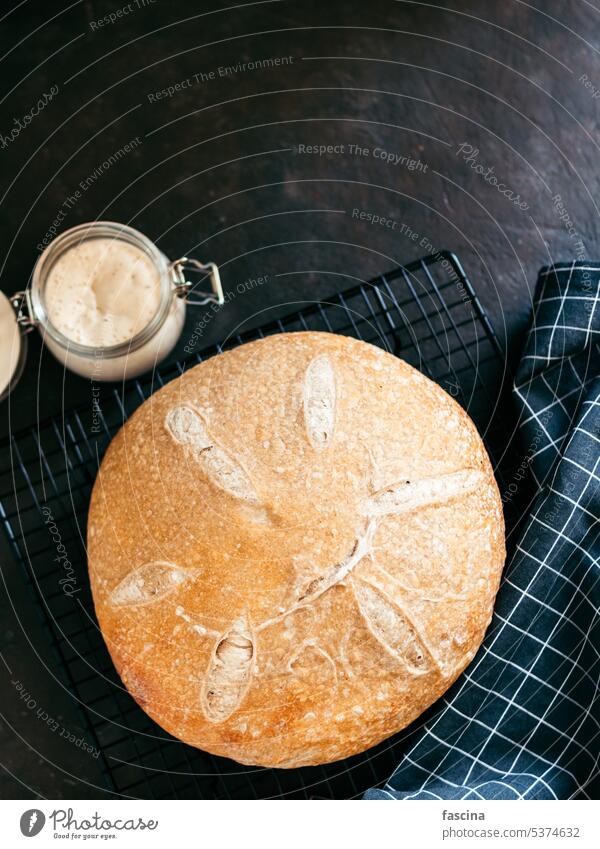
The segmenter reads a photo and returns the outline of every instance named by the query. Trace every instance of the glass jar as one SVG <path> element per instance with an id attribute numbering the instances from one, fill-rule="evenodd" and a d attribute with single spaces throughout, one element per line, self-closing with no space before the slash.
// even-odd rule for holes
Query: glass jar
<path id="1" fill-rule="evenodd" d="M 152 241 L 140 232 L 128 226 L 113 222 L 94 222 L 79 225 L 61 234 L 45 249 L 36 262 L 30 288 L 13 296 L 13 304 L 17 311 L 17 321 L 25 332 L 36 326 L 51 353 L 70 370 L 82 376 L 99 381 L 119 381 L 135 377 L 152 369 L 171 352 L 179 339 L 184 325 L 187 303 L 201 305 L 211 302 L 220 304 L 224 302 L 218 267 L 213 263 L 204 264 L 186 257 L 171 262 Z M 160 290 L 157 310 L 147 324 L 131 338 L 113 345 L 97 346 L 82 344 L 67 337 L 50 320 L 46 294 L 50 272 L 59 259 L 68 251 L 90 239 L 118 240 L 135 247 L 150 260 L 157 274 Z M 212 291 L 201 299 L 190 300 L 189 295 L 193 284 L 185 280 L 185 272 L 190 269 L 198 270 L 210 278 Z"/>
<path id="2" fill-rule="evenodd" d="M 27 353 L 27 337 L 20 333 L 11 302 L 4 293 L 0 292 L 0 402 L 4 401 L 17 384 L 23 372 Z"/>

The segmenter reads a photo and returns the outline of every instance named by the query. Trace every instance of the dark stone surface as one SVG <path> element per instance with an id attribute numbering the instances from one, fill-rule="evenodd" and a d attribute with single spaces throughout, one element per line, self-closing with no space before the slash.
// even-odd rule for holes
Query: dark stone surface
<path id="1" fill-rule="evenodd" d="M 227 3 L 134 0 L 130 3 L 87 1 L 71 4 L 25 1 L 2 21 L 0 230 L 2 247 L 0 286 L 7 294 L 26 287 L 42 241 L 58 216 L 59 231 L 94 218 L 128 222 L 150 236 L 172 259 L 185 253 L 219 262 L 227 292 L 249 279 L 268 275 L 268 282 L 232 299 L 206 328 L 205 343 L 221 339 L 241 324 L 258 323 L 265 306 L 315 299 L 433 250 L 446 247 L 458 253 L 512 362 L 519 355 L 538 267 L 555 260 L 598 257 L 598 103 L 591 86 L 600 86 L 600 17 L 594 7 L 571 0 L 548 11 L 548 4 L 490 3 L 465 0 L 432 4 L 378 0 L 374 2 L 258 2 L 226 8 Z M 18 708 L 13 692 L 3 682 L 3 712 L 15 721 L 2 727 L 0 762 L 21 784 L 7 777 L 2 795 L 84 795 L 65 774 L 31 752 L 52 750 L 52 735 Z M 33 333 L 25 376 L 1 411 L 1 436 L 76 403 L 91 401 L 90 383 L 64 373 Z M 52 86 L 59 86 L 55 98 L 10 142 L 10 132 Z M 284 65 L 224 73 L 218 68 L 290 56 Z M 12 636 L 34 677 L 37 663 L 18 628 Z M 392 229 L 358 219 L 352 210 L 364 210 L 396 222 Z M 378 149 L 420 161 L 419 167 L 388 163 L 377 156 Z M 323 155 L 299 152 L 299 145 L 339 145 L 337 152 Z M 104 163 L 137 137 L 136 148 L 105 168 Z M 41 702 L 51 700 L 51 685 L 37 676 Z M 189 79 L 174 95 L 157 98 L 157 91 Z M 200 313 L 191 311 L 177 357 Z M 127 9 L 115 22 L 97 25 L 102 16 Z M 554 196 L 560 195 L 570 221 L 561 220 Z M 492 172 L 512 199 L 490 183 Z"/>

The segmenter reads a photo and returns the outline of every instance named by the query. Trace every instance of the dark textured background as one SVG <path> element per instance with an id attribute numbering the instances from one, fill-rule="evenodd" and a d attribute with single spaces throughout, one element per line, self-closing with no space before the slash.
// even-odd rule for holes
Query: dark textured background
<path id="1" fill-rule="evenodd" d="M 247 279 L 268 275 L 268 282 L 233 300 L 207 325 L 205 343 L 221 339 L 241 324 L 258 323 L 265 306 L 316 299 L 428 252 L 419 243 L 453 250 L 460 256 L 511 362 L 519 355 L 538 267 L 555 260 L 598 256 L 599 100 L 581 77 L 600 87 L 600 12 L 581 0 L 557 4 L 512 2 L 316 2 L 197 3 L 181 0 L 132 0 L 130 13 L 99 29 L 93 23 L 128 4 L 120 2 L 25 2 L 1 11 L 0 135 L 6 138 L 15 124 L 55 84 L 59 93 L 15 140 L 0 147 L 1 288 L 8 294 L 27 286 L 40 242 L 70 195 L 110 156 L 139 135 L 141 144 L 98 177 L 66 213 L 60 229 L 98 218 L 130 223 L 150 236 L 171 259 L 186 253 L 220 264 L 224 286 L 231 293 Z M 84 795 L 91 792 L 66 774 L 77 771 L 75 753 L 62 746 L 3 682 L 0 760 L 4 767 L 0 795 Z M 64 373 L 33 333 L 25 376 L 1 411 L 0 436 L 75 403 L 91 401 L 90 383 Z M 6 569 L 11 599 L 0 599 L 3 654 L 68 721 L 69 712 L 30 655 L 15 577 Z M 462 143 L 478 150 L 476 161 L 494 174 L 529 207 L 522 210 L 477 174 L 457 151 Z M 348 152 L 350 144 L 416 157 L 428 166 L 423 172 Z M 293 57 L 290 65 L 219 76 L 218 67 L 282 56 Z M 155 103 L 150 99 L 159 89 L 213 70 L 217 79 L 197 83 Z M 297 153 L 299 144 L 344 144 L 346 152 L 323 156 Z M 395 220 L 394 231 L 352 217 L 356 208 Z M 553 197 L 559 194 L 573 224 L 560 220 Z M 200 318 L 190 310 L 189 327 Z"/>

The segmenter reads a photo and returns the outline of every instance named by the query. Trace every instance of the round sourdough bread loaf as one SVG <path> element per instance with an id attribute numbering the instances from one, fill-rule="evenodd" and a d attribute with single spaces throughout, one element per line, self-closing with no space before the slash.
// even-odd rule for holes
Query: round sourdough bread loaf
<path id="1" fill-rule="evenodd" d="M 410 724 L 447 689 L 474 656 L 490 620 L 505 555 L 501 502 L 488 457 L 472 421 L 446 393 L 407 364 L 375 347 L 338 335 L 308 332 L 275 336 L 239 347 L 202 363 L 151 396 L 126 423 L 107 450 L 93 491 L 88 524 L 89 568 L 98 621 L 117 670 L 134 699 L 164 729 L 187 743 L 246 764 L 289 767 L 333 761 L 362 751 Z"/>

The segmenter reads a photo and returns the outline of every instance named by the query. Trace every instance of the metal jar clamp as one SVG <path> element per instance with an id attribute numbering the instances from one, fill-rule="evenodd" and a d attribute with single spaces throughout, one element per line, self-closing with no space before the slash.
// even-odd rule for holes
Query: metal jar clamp
<path id="1" fill-rule="evenodd" d="M 170 268 L 176 295 L 184 299 L 187 304 L 198 306 L 214 303 L 220 305 L 224 304 L 224 296 L 218 267 L 214 262 L 204 263 L 188 257 L 183 257 L 170 264 Z M 204 275 L 202 280 L 209 276 L 211 284 L 211 293 L 197 293 L 202 298 L 191 298 L 190 295 L 194 293 L 194 285 L 186 277 L 185 271 L 200 271 Z"/>

